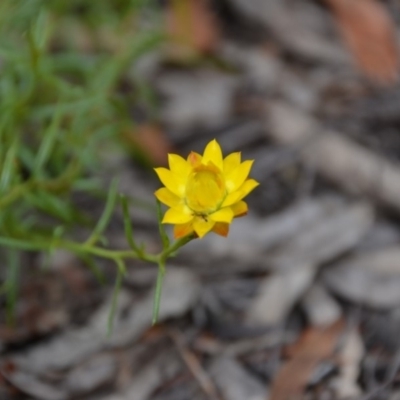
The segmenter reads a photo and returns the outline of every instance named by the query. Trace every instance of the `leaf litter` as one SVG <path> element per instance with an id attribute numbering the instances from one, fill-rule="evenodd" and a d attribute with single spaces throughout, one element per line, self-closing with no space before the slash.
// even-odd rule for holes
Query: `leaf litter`
<path id="1" fill-rule="evenodd" d="M 156 117 L 149 114 L 146 106 L 132 115 L 142 115 L 136 132 L 124 132 L 132 151 L 138 146 L 151 162 L 162 162 L 172 147 L 178 154 L 200 149 L 215 137 L 228 152 L 242 151 L 245 158 L 255 159 L 254 176 L 262 184 L 250 199 L 250 215 L 238 222 L 227 239 L 208 237 L 185 247 L 167 271 L 159 326 L 151 327 L 152 271 L 144 272 L 140 262 L 129 263 L 129 273 L 119 297 L 116 323 L 112 337 L 105 335 L 114 267 L 100 265 L 107 284 L 98 284 L 79 261 L 54 253 L 48 270 L 39 274 L 36 257 L 29 254 L 23 262 L 28 268 L 16 306 L 15 326 L 7 326 L 5 316 L 1 318 L 0 395 L 7 399 L 74 400 L 86 399 L 107 400 L 229 400 L 359 398 L 390 398 L 398 392 L 399 312 L 400 169 L 398 162 L 398 66 L 399 11 L 391 1 L 361 0 L 353 4 L 350 0 L 302 1 L 259 0 L 189 1 L 179 0 L 165 3 L 163 10 L 168 32 L 174 39 L 131 68 L 121 91 L 136 88 L 135 76 L 143 77 L 160 100 Z M 147 202 L 156 186 L 152 173 L 123 155 L 108 152 L 98 176 L 106 181 L 116 170 L 122 178 L 122 189 Z M 151 248 L 157 248 L 157 229 L 145 211 L 132 208 L 132 221 L 138 235 Z M 110 241 L 123 247 L 120 222 L 117 217 L 109 233 Z M 89 40 L 84 51 L 94 51 Z M 99 204 L 87 205 L 94 211 Z"/>

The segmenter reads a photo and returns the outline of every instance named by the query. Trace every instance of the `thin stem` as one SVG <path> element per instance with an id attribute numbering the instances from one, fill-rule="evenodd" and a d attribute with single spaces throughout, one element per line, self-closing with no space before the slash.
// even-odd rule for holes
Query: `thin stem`
<path id="1" fill-rule="evenodd" d="M 113 260 L 120 259 L 142 259 L 149 262 L 158 263 L 158 255 L 144 254 L 140 257 L 132 250 L 111 250 L 93 246 L 92 246 L 65 240 L 57 239 L 51 242 L 51 246 L 54 250 L 56 248 L 69 250 L 81 254 L 89 254 Z M 46 240 L 41 241 L 37 240 L 35 242 L 12 238 L 0 237 L 0 246 L 4 246 L 24 250 L 38 251 L 43 250 L 48 250 L 50 241 Z"/>
<path id="2" fill-rule="evenodd" d="M 126 197 L 122 195 L 120 195 L 120 200 L 122 205 L 123 213 L 123 217 L 125 236 L 127 239 L 128 243 L 132 250 L 136 252 L 139 256 L 140 257 L 142 257 L 144 253 L 137 245 L 134 239 L 133 235 L 133 231 L 129 214 L 128 203 L 128 201 Z"/>
<path id="3" fill-rule="evenodd" d="M 156 286 L 153 305 L 153 312 L 152 323 L 153 325 L 157 323 L 159 312 L 161 297 L 162 285 L 165 273 L 165 267 L 167 258 L 175 252 L 181 247 L 187 243 L 194 238 L 193 233 L 178 240 L 171 245 L 166 249 L 161 252 L 158 256 L 158 266 L 159 264 Z"/>
<path id="4" fill-rule="evenodd" d="M 161 252 L 160 257 L 164 258 L 164 260 L 165 260 L 179 249 L 179 248 L 183 246 L 189 242 L 195 237 L 192 233 L 188 235 L 183 237 L 179 239 L 173 243 L 166 249 Z"/>
<path id="5" fill-rule="evenodd" d="M 60 248 L 79 253 L 89 254 L 113 260 L 120 259 L 142 259 L 142 260 L 158 264 L 161 262 L 165 264 L 166 259 L 179 249 L 181 247 L 193 239 L 194 235 L 188 235 L 172 243 L 169 247 L 158 254 L 153 255 L 145 253 L 138 255 L 135 250 L 112 250 L 99 247 L 88 244 L 83 244 L 56 238 L 51 242 L 51 246 L 53 249 Z M 47 240 L 27 241 L 20 239 L 0 237 L 0 245 L 8 246 L 14 248 L 28 250 L 47 250 L 49 247 L 49 241 Z"/>
<path id="6" fill-rule="evenodd" d="M 152 324 L 154 325 L 157 323 L 159 312 L 161 298 L 162 286 L 165 273 L 165 261 L 160 260 L 158 266 L 158 272 L 156 285 L 154 299 L 153 305 L 153 309 Z"/>
<path id="7" fill-rule="evenodd" d="M 117 181 L 115 178 L 111 184 L 111 188 L 109 192 L 105 208 L 102 215 L 89 238 L 88 238 L 84 244 L 86 246 L 91 246 L 95 244 L 99 240 L 100 236 L 106 228 L 111 218 L 117 199 Z"/>
<path id="8" fill-rule="evenodd" d="M 83 245 L 78 243 L 66 241 L 60 241 L 55 243 L 55 246 L 61 248 L 82 253 L 88 253 L 97 256 L 114 260 L 119 259 L 142 259 L 149 262 L 158 263 L 158 258 L 156 255 L 146 254 L 141 255 L 143 256 L 138 256 L 134 250 L 111 250 L 93 246 L 87 245 Z"/>
<path id="9" fill-rule="evenodd" d="M 62 248 L 76 253 L 81 256 L 85 256 L 92 255 L 112 260 L 118 265 L 118 271 L 114 296 L 116 296 L 120 288 L 123 276 L 125 273 L 125 267 L 124 260 L 131 258 L 135 259 L 139 259 L 158 264 L 158 273 L 155 291 L 153 309 L 152 323 L 156 325 L 158 318 L 161 298 L 162 286 L 165 274 L 167 258 L 173 255 L 176 251 L 194 238 L 193 233 L 176 241 L 158 254 L 154 255 L 144 253 L 138 254 L 134 249 L 128 250 L 113 250 L 97 247 L 88 242 L 83 244 L 56 238 L 51 242 L 51 249 Z M 49 244 L 48 240 L 43 240 L 32 242 L 19 239 L 0 237 L 0 245 L 7 246 L 15 249 L 34 250 L 48 250 Z M 116 304 L 116 298 L 114 297 L 111 315 L 109 321 L 109 333 L 111 330 Z"/>

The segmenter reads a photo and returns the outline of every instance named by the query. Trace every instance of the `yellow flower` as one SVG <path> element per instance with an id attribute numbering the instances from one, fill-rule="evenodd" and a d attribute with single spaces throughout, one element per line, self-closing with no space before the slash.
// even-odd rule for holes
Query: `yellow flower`
<path id="1" fill-rule="evenodd" d="M 169 168 L 155 168 L 156 173 L 165 187 L 159 189 L 154 193 L 158 200 L 169 207 L 161 223 L 174 225 L 174 234 L 175 238 L 183 237 L 194 231 L 200 238 L 211 231 L 223 236 L 227 236 L 230 224 L 234 217 L 245 215 L 248 210 L 248 206 L 242 199 L 260 184 L 253 179 L 247 179 L 254 160 L 241 162 L 241 155 L 238 151 L 223 158 L 221 149 L 217 141 L 213 140 L 206 146 L 203 156 L 192 151 L 186 160 L 177 154 L 168 154 Z"/>

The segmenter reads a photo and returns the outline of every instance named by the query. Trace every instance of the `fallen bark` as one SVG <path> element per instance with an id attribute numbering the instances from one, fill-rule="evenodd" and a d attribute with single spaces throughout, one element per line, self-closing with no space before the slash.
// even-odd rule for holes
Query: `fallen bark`
<path id="1" fill-rule="evenodd" d="M 213 236 L 206 237 L 201 241 L 193 242 L 188 246 L 182 249 L 182 254 L 189 255 L 193 261 L 193 254 L 199 254 L 209 253 L 219 259 L 235 259 L 235 265 L 229 265 L 230 272 L 233 267 L 240 270 L 244 268 L 269 269 L 271 264 L 278 269 L 291 256 L 305 255 L 308 263 L 311 253 L 311 261 L 329 258 L 331 253 L 335 256 L 357 244 L 371 226 L 374 216 L 370 206 L 365 204 L 348 205 L 341 197 L 326 196 L 316 199 L 308 199 L 289 208 L 280 213 L 264 219 L 258 219 L 250 215 L 245 218 L 236 220 L 227 239 Z M 196 256 L 195 261 L 202 263 L 202 257 Z M 267 252 L 272 252 L 272 258 L 266 258 Z M 209 262 L 201 264 L 206 268 Z M 324 251 L 328 253 L 325 257 Z"/>
<path id="2" fill-rule="evenodd" d="M 388 161 L 384 158 L 333 131 L 328 130 L 322 126 L 313 118 L 286 104 L 280 103 L 268 104 L 267 111 L 267 135 L 281 144 L 297 147 L 301 158 L 304 163 L 314 168 L 320 173 L 353 194 L 365 195 L 399 212 L 400 208 L 400 166 Z"/>
<path id="3" fill-rule="evenodd" d="M 400 248 L 398 245 L 393 247 L 385 248 L 375 251 L 365 252 L 359 255 L 355 255 L 327 268 L 322 274 L 323 280 L 327 287 L 337 295 L 349 301 L 359 304 L 378 309 L 388 309 L 397 307 L 400 303 Z"/>

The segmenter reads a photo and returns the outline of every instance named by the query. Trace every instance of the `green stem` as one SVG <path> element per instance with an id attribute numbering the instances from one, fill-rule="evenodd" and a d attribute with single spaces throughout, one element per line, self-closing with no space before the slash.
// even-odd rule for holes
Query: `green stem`
<path id="1" fill-rule="evenodd" d="M 51 249 L 60 248 L 74 252 L 81 256 L 92 255 L 112 260 L 117 264 L 119 270 L 116 283 L 116 290 L 120 288 L 122 278 L 125 272 L 124 259 L 139 259 L 158 264 L 158 273 L 155 291 L 154 300 L 152 321 L 153 325 L 157 323 L 159 313 L 163 280 L 166 272 L 166 261 L 168 257 L 173 256 L 176 251 L 194 238 L 193 233 L 176 241 L 163 250 L 159 254 L 153 255 L 144 253 L 139 254 L 134 250 L 111 250 L 97 247 L 90 243 L 83 243 L 83 244 L 56 238 L 51 242 Z M 32 242 L 21 239 L 8 238 L 4 237 L 0 237 L 0 246 L 7 246 L 15 249 L 34 250 L 48 250 L 49 246 L 49 241 L 43 240 Z M 111 331 L 113 316 L 113 312 L 109 322 L 109 331 Z M 113 309 L 115 309 L 116 297 L 113 301 Z"/>
<path id="2" fill-rule="evenodd" d="M 145 254 L 144 253 L 143 249 L 139 248 L 134 240 L 133 231 L 129 214 L 128 204 L 128 200 L 124 195 L 120 195 L 120 200 L 122 205 L 123 213 L 123 217 L 125 236 L 131 249 L 140 257 L 141 257 Z"/>
<path id="3" fill-rule="evenodd" d="M 166 249 L 161 252 L 159 256 L 165 260 L 174 253 L 181 247 L 188 243 L 189 242 L 195 237 L 192 233 L 188 235 L 183 237 L 179 239 L 173 243 Z"/>
<path id="4" fill-rule="evenodd" d="M 194 234 L 190 234 L 178 240 L 171 245 L 166 249 L 165 249 L 157 256 L 158 260 L 158 272 L 156 285 L 153 306 L 153 310 L 152 323 L 153 325 L 157 323 L 159 312 L 161 297 L 162 285 L 165 273 L 165 267 L 167 258 L 175 253 L 179 248 L 183 246 L 194 238 Z"/>
<path id="5" fill-rule="evenodd" d="M 56 239 L 51 242 L 51 248 L 60 248 L 81 254 L 89 254 L 113 260 L 120 259 L 141 259 L 149 262 L 158 264 L 161 262 L 165 263 L 166 259 L 179 249 L 181 247 L 193 239 L 193 235 L 189 235 L 178 240 L 166 249 L 155 255 L 146 253 L 139 255 L 133 250 L 112 250 L 85 244 L 78 243 L 66 240 Z M 48 250 L 49 246 L 49 241 L 47 240 L 32 242 L 19 239 L 0 237 L 0 245 L 25 250 Z"/>
<path id="6" fill-rule="evenodd" d="M 154 325 L 157 323 L 159 312 L 161 296 L 162 288 L 163 281 L 165 273 L 165 262 L 164 262 L 160 260 L 159 264 L 158 265 L 158 272 L 156 285 L 154 299 L 153 305 L 153 309 L 152 324 Z"/>
<path id="7" fill-rule="evenodd" d="M 148 262 L 157 263 L 158 261 L 158 255 L 144 254 L 140 256 L 133 250 L 111 250 L 93 246 L 66 241 L 55 241 L 55 247 L 62 248 L 80 253 L 88 253 L 97 256 L 105 258 L 114 260 L 119 259 L 141 259 Z"/>

